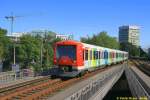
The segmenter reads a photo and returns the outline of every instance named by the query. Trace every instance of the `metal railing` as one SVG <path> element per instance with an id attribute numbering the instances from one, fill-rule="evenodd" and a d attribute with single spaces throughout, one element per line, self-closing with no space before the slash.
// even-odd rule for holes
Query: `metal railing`
<path id="1" fill-rule="evenodd" d="M 16 80 L 16 73 L 12 71 L 8 71 L 10 72 L 1 72 L 0 75 L 0 83 L 6 83 L 11 81 Z"/>
<path id="2" fill-rule="evenodd" d="M 17 72 L 13 71 L 8 71 L 6 72 L 0 72 L 0 84 L 11 83 L 9 82 L 16 81 L 18 79 L 26 79 L 28 77 L 32 77 L 35 75 L 33 74 L 34 75 L 29 74 L 29 76 L 26 72 L 25 74 L 25 71 L 21 71 Z"/>
<path id="3" fill-rule="evenodd" d="M 117 75 L 119 77 L 116 81 L 115 79 L 115 82 L 119 79 L 122 74 L 124 70 L 124 67 L 123 66 L 110 73 L 106 73 L 105 75 L 98 77 L 100 78 L 88 84 L 84 87 L 82 88 L 78 91 L 74 93 L 70 96 L 65 99 L 66 100 L 88 100 L 96 93 L 100 90 L 101 90 L 103 86 L 105 86 L 106 83 L 110 81 L 108 80 L 110 80 Z M 108 93 L 104 94 L 103 93 L 99 95 L 104 95 L 100 97 L 102 98 L 101 99 Z"/>
<path id="4" fill-rule="evenodd" d="M 147 100 L 150 100 L 150 96 L 147 91 L 146 91 L 142 85 L 133 71 L 128 67 L 125 69 L 125 74 L 126 74 L 129 86 L 130 89 L 133 96 L 138 98 L 145 97 L 149 99 Z"/>

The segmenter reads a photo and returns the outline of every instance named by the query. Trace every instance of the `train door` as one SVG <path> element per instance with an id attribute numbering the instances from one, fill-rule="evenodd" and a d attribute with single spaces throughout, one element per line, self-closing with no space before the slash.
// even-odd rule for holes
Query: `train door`
<path id="1" fill-rule="evenodd" d="M 91 54 L 90 56 L 91 51 L 92 50 L 88 49 L 88 65 L 90 69 L 91 65 Z"/>
<path id="2" fill-rule="evenodd" d="M 114 63 L 114 51 L 112 51 L 112 63 Z"/>
<path id="3" fill-rule="evenodd" d="M 108 63 L 108 51 L 106 49 L 104 52 L 104 60 L 106 66 Z"/>
<path id="4" fill-rule="evenodd" d="M 94 47 L 93 52 L 93 65 L 95 68 L 97 64 L 96 59 L 97 54 L 96 53 L 96 49 Z"/>
<path id="5" fill-rule="evenodd" d="M 104 52 L 105 51 L 101 50 L 101 58 L 100 59 L 101 65 L 104 65 L 105 64 L 104 59 Z"/>
<path id="6" fill-rule="evenodd" d="M 98 54 L 98 66 L 102 65 L 101 64 L 101 51 L 99 49 Z"/>
<path id="7" fill-rule="evenodd" d="M 94 67 L 94 58 L 93 53 L 94 55 L 94 49 L 91 49 L 90 53 L 91 61 L 91 66 Z"/>
<path id="8" fill-rule="evenodd" d="M 87 70 L 89 66 L 88 59 L 88 51 L 87 47 L 84 51 L 84 65 Z"/>
<path id="9" fill-rule="evenodd" d="M 100 66 L 99 65 L 99 58 L 98 60 L 99 56 L 99 53 L 97 49 L 95 51 L 95 55 L 96 67 Z"/>

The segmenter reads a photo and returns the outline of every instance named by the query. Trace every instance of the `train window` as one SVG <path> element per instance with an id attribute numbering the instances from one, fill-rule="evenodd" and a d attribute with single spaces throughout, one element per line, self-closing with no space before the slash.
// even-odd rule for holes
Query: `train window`
<path id="1" fill-rule="evenodd" d="M 56 50 L 57 54 L 56 54 L 58 59 L 64 56 L 66 56 L 70 58 L 71 59 L 76 60 L 76 46 L 72 45 L 58 45 L 57 48 L 57 52 Z"/>
<path id="2" fill-rule="evenodd" d="M 111 52 L 111 56 L 113 59 L 113 52 Z"/>
<path id="3" fill-rule="evenodd" d="M 88 50 L 85 50 L 85 60 L 88 60 Z"/>
<path id="4" fill-rule="evenodd" d="M 95 59 L 98 59 L 98 51 L 95 51 Z"/>
<path id="5" fill-rule="evenodd" d="M 94 56 L 93 58 L 95 61 L 96 57 L 96 51 L 94 51 Z"/>
<path id="6" fill-rule="evenodd" d="M 99 52 L 97 50 L 97 59 L 99 59 Z"/>
<path id="7" fill-rule="evenodd" d="M 101 53 L 102 52 L 98 51 L 99 55 L 99 59 L 101 59 Z"/>
<path id="8" fill-rule="evenodd" d="M 114 52 L 112 52 L 112 58 L 114 58 L 115 54 L 114 56 Z"/>
<path id="9" fill-rule="evenodd" d="M 106 51 L 104 51 L 104 59 L 108 59 L 108 52 Z"/>
<path id="10" fill-rule="evenodd" d="M 116 58 L 118 58 L 118 53 L 116 53 Z"/>
<path id="11" fill-rule="evenodd" d="M 104 50 L 103 53 L 102 57 L 104 60 Z"/>

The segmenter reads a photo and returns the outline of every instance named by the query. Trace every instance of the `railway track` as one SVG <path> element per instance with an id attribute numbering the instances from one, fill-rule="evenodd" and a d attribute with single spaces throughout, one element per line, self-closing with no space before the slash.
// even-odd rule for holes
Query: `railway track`
<path id="1" fill-rule="evenodd" d="M 136 66 L 143 72 L 147 75 L 150 76 L 150 66 L 145 63 L 144 61 L 138 60 L 132 60 L 132 61 L 134 64 Z"/>
<path id="2" fill-rule="evenodd" d="M 86 73 L 84 76 L 77 78 L 75 78 L 63 81 L 64 80 L 59 79 L 55 79 L 51 80 L 52 79 L 47 80 L 43 80 L 43 81 L 37 84 L 29 84 L 25 86 L 21 85 L 16 87 L 17 86 L 10 88 L 12 89 L 5 89 L 5 91 L 1 91 L 0 94 L 0 100 L 29 100 L 46 99 L 48 95 L 49 96 L 53 94 L 58 91 L 58 90 L 63 89 L 76 83 L 77 82 L 81 81 L 93 76 L 94 75 L 96 75 L 98 73 L 108 69 L 109 68 L 111 67 L 107 67 L 105 68 L 99 69 L 95 71 L 90 73 Z M 13 91 L 10 91 L 11 90 Z"/>
<path id="3" fill-rule="evenodd" d="M 0 88 L 0 94 L 3 93 L 10 91 L 15 90 L 18 88 L 23 87 L 25 87 L 32 84 L 37 84 L 43 81 L 51 79 L 50 78 L 48 75 L 47 77 L 43 77 L 32 80 L 27 81 L 25 82 L 12 85 L 5 87 Z"/>

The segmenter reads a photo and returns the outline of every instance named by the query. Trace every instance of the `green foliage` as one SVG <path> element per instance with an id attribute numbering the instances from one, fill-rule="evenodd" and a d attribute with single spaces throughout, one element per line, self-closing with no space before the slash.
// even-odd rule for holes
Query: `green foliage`
<path id="1" fill-rule="evenodd" d="M 16 45 L 16 60 L 19 64 L 21 61 L 21 64 L 23 68 L 30 67 L 32 65 L 33 61 L 34 63 L 38 63 L 38 62 L 40 58 L 40 47 L 41 43 L 39 38 L 34 37 L 30 35 L 25 35 L 20 38 L 20 43 Z"/>
<path id="2" fill-rule="evenodd" d="M 22 36 L 19 41 L 15 42 L 11 40 L 6 35 L 7 31 L 3 29 L 0 28 L 0 63 L 2 62 L 4 66 L 4 70 L 8 70 L 12 68 L 10 67 L 13 62 L 13 57 L 14 55 L 13 50 L 15 45 L 16 57 L 16 63 L 20 65 L 22 69 L 23 68 L 32 68 L 34 71 L 39 72 L 43 70 L 48 69 L 52 66 L 53 56 L 53 44 L 58 41 L 60 41 L 60 39 L 56 39 L 55 36 L 56 33 L 49 31 L 47 32 L 43 35 L 42 36 L 38 34 L 38 35 L 35 36 L 27 34 Z M 41 62 L 41 51 L 42 53 L 42 65 Z"/>
<path id="3" fill-rule="evenodd" d="M 2 36 L 6 36 L 7 30 L 0 28 L 0 38 Z"/>
<path id="4" fill-rule="evenodd" d="M 54 38 L 54 36 L 55 36 L 53 32 L 49 31 L 51 32 L 48 32 L 48 35 L 44 38 L 43 45 L 44 43 L 43 48 L 44 46 L 43 55 L 43 69 L 46 70 L 44 69 L 48 69 L 53 65 L 52 61 L 53 63 L 53 47 L 54 43 L 58 42 L 59 41 L 61 40 L 59 39 Z"/>
<path id="5" fill-rule="evenodd" d="M 140 57 L 149 58 L 149 56 L 141 47 L 140 50 Z"/>
<path id="6" fill-rule="evenodd" d="M 120 48 L 121 50 L 129 52 L 129 56 L 134 57 L 141 57 L 148 58 L 148 54 L 140 47 L 135 46 L 130 43 L 120 43 Z"/>
<path id="7" fill-rule="evenodd" d="M 44 37 L 39 35 L 35 36 L 27 35 L 25 35 L 20 38 L 20 43 L 16 45 L 17 50 L 15 51 L 17 51 L 16 56 L 17 61 L 22 67 L 23 68 L 31 68 L 38 72 L 42 70 L 48 69 L 52 66 L 53 62 L 52 64 L 53 58 L 53 47 L 52 47 L 55 42 L 59 41 L 59 39 L 55 39 L 55 35 L 54 33 L 50 31 L 51 32 L 47 32 Z M 42 54 L 42 58 L 41 57 L 41 52 Z M 42 60 L 42 61 L 41 63 L 41 58 Z"/>
<path id="8" fill-rule="evenodd" d="M 124 51 L 127 51 L 129 54 L 129 56 L 140 56 L 140 49 L 139 48 L 135 46 L 130 43 L 120 43 L 120 49 Z"/>
<path id="9" fill-rule="evenodd" d="M 0 60 L 4 60 L 5 58 L 5 54 L 8 53 L 8 46 L 10 42 L 10 41 L 6 36 L 7 30 L 0 28 Z"/>
<path id="10" fill-rule="evenodd" d="M 97 35 L 93 35 L 90 39 L 90 37 L 84 38 L 86 37 L 81 38 L 81 40 L 82 42 L 95 45 L 109 48 L 118 49 L 119 48 L 119 44 L 115 38 L 107 35 L 107 32 L 103 32 L 105 31 L 98 33 Z"/>
<path id="11" fill-rule="evenodd" d="M 9 64 L 9 60 L 10 56 L 9 53 L 10 55 L 10 50 L 9 50 L 12 44 L 11 40 L 6 36 L 7 30 L 0 28 L 0 63 L 1 63 L 5 66 L 4 69 L 5 71 L 5 69 L 9 69 L 9 65 L 8 67 Z"/>

